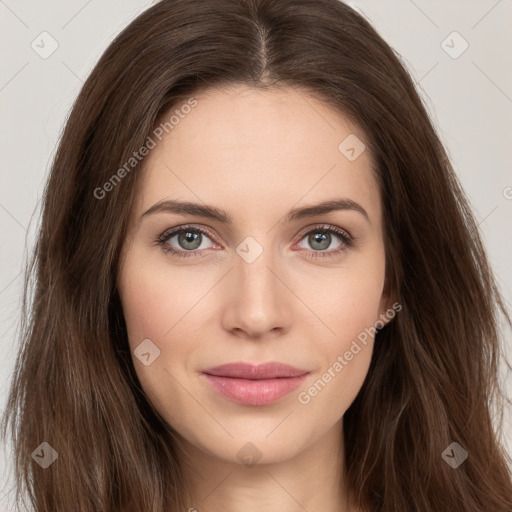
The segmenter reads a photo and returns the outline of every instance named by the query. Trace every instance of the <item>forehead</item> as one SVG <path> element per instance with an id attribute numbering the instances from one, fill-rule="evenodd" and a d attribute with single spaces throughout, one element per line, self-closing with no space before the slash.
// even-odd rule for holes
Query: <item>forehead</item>
<path id="1" fill-rule="evenodd" d="M 180 199 L 206 202 L 230 210 L 230 206 L 241 215 L 254 216 L 255 212 L 275 216 L 284 206 L 290 208 L 299 202 L 310 203 L 342 196 L 365 204 L 365 208 L 375 220 L 380 216 L 380 197 L 372 169 L 372 161 L 364 135 L 359 128 L 328 105 L 300 90 L 291 88 L 262 90 L 239 86 L 220 89 L 210 89 L 193 96 L 196 102 L 193 108 L 182 108 L 178 103 L 159 120 L 164 123 L 174 115 L 173 122 L 144 160 L 138 190 L 137 212 L 146 209 L 161 199 Z"/>

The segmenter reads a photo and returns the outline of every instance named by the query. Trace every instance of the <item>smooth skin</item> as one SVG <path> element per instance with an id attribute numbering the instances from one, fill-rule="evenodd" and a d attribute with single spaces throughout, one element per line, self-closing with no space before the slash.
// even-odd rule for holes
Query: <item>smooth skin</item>
<path id="1" fill-rule="evenodd" d="M 178 433 L 186 477 L 191 486 L 190 506 L 205 512 L 237 512 L 356 511 L 344 482 L 342 469 L 344 457 L 342 418 L 361 388 L 369 368 L 374 338 L 305 405 L 298 400 L 350 347 L 359 334 L 379 321 L 393 302 L 385 287 L 385 258 L 380 193 L 373 174 L 369 148 L 351 162 L 337 146 L 352 133 L 364 142 L 364 134 L 324 103 L 296 88 L 258 90 L 241 85 L 222 89 L 211 89 L 195 96 L 198 103 L 146 156 L 139 178 L 128 234 L 123 249 L 118 282 L 132 352 L 148 338 L 161 353 L 149 366 L 133 355 L 133 362 L 142 387 L 154 407 Z M 201 373 L 205 368 L 238 361 L 256 364 L 272 361 L 285 363 L 311 372 L 298 389 L 271 405 L 253 406 L 234 403 L 213 389 Z M 196 203 L 222 209 L 233 219 L 230 224 L 201 215 L 163 211 L 142 215 L 157 203 L 167 200 Z M 290 210 L 342 198 L 357 202 L 369 216 L 353 209 L 343 209 L 289 221 L 285 218 Z M 177 234 L 159 245 L 158 240 L 173 228 L 190 225 L 208 230 L 212 236 L 199 234 L 197 245 Z M 340 228 L 356 240 L 349 247 L 333 233 L 323 242 L 314 236 L 317 226 Z M 251 253 L 259 246 L 264 251 L 250 264 L 236 250 L 241 245 Z M 180 258 L 164 250 L 166 246 L 189 255 Z M 250 236 L 260 245 L 243 245 Z M 243 455 L 252 457 L 256 464 L 248 464 Z"/>

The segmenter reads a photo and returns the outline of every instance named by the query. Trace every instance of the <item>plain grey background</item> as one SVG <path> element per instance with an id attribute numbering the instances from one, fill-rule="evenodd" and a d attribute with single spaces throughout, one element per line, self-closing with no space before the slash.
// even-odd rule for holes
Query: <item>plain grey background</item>
<path id="1" fill-rule="evenodd" d="M 348 2 L 366 16 L 381 35 L 399 54 L 414 79 L 472 204 L 489 256 L 509 309 L 512 309 L 512 104 L 512 30 L 512 0 L 355 0 Z M 60 133 L 70 108 L 83 82 L 106 47 L 127 24 L 153 3 L 139 0 L 48 0 L 41 2 L 26 0 L 0 0 L 0 44 L 2 49 L 0 75 L 0 263 L 0 411 L 4 408 L 8 384 L 18 346 L 17 331 L 23 264 L 34 239 L 38 211 L 29 229 L 30 219 L 40 202 L 44 184 Z M 8 459 L 9 447 L 4 447 L 0 453 L 0 510 L 9 509 L 5 495 L 13 486 L 7 479 L 12 466 Z M 503 435 L 512 454 L 512 412 L 507 409 Z M 512 334 L 504 328 L 505 348 L 511 357 Z M 505 380 L 512 397 L 512 375 Z"/>

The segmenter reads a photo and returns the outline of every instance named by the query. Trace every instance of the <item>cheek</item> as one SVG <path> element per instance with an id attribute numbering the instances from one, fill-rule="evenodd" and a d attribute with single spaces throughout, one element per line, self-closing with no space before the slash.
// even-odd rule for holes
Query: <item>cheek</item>
<path id="1" fill-rule="evenodd" d="M 170 340 L 180 326 L 179 319 L 183 316 L 175 305 L 182 303 L 173 291 L 174 287 L 166 286 L 166 282 L 157 278 L 157 273 L 150 269 L 138 267 L 138 273 L 127 273 L 125 278 L 120 282 L 123 312 L 127 328 L 129 345 L 134 367 L 141 386 L 150 403 L 164 417 L 168 424 L 178 429 L 182 418 L 176 411 L 182 411 L 187 406 L 186 397 L 181 391 L 179 383 L 184 381 L 181 364 L 189 358 L 190 344 L 173 342 L 172 346 L 164 340 Z M 168 332 L 167 337 L 163 336 Z"/>
<path id="2" fill-rule="evenodd" d="M 335 304 L 327 305 L 330 309 L 326 315 L 330 329 L 334 332 L 323 338 L 317 338 L 316 353 L 320 355 L 318 369 L 297 397 L 298 401 L 312 418 L 321 418 L 324 425 L 334 424 L 344 414 L 358 394 L 367 375 L 373 351 L 375 331 L 380 295 L 374 287 L 369 286 L 355 289 L 338 289 L 338 293 L 330 296 L 337 298 Z"/>
<path id="3" fill-rule="evenodd" d="M 143 263 L 148 259 L 135 252 L 127 259 L 120 275 L 119 286 L 124 315 L 131 344 L 136 344 L 146 338 L 163 341 L 181 326 L 182 322 L 187 322 L 187 315 L 201 297 L 208 289 L 208 285 L 205 281 L 205 274 L 200 275 L 187 272 L 173 272 L 166 263 L 148 264 Z"/>
<path id="4" fill-rule="evenodd" d="M 319 373 L 314 376 L 300 392 L 296 398 L 305 418 L 311 418 L 312 423 L 311 428 L 319 428 L 321 424 L 327 428 L 340 420 L 357 396 L 367 375 L 371 359 L 373 344 L 371 338 L 365 345 L 357 341 L 340 344 L 337 351 L 333 351 L 326 364 Z"/>
<path id="5" fill-rule="evenodd" d="M 384 282 L 384 261 L 379 259 L 362 265 L 354 272 L 340 272 L 337 278 L 317 280 L 323 285 L 321 294 L 317 288 L 314 294 L 310 294 L 311 302 L 318 305 L 318 315 L 329 329 L 325 329 L 326 336 L 317 337 L 315 351 L 321 358 L 321 364 L 317 372 L 297 399 L 314 416 L 321 415 L 326 423 L 334 422 L 345 412 L 357 395 L 367 375 L 372 356 L 376 324 L 380 314 L 379 308 L 381 301 Z"/>
<path id="6" fill-rule="evenodd" d="M 193 353 L 201 343 L 200 306 L 198 302 L 213 285 L 205 281 L 206 275 L 191 274 L 190 272 L 171 272 L 168 266 L 155 264 L 144 263 L 147 259 L 134 250 L 125 261 L 118 283 L 123 311 L 127 329 L 129 345 L 135 369 L 141 385 L 149 399 L 159 411 L 169 414 L 186 406 L 181 400 L 184 396 L 180 386 L 192 371 L 190 367 Z M 166 401 L 171 395 L 173 399 L 172 407 Z M 179 422 L 179 418 L 168 418 Z"/>
<path id="7" fill-rule="evenodd" d="M 296 281 L 302 285 L 296 288 L 301 296 L 328 329 L 323 329 L 330 342 L 325 344 L 326 351 L 331 353 L 333 348 L 339 351 L 347 349 L 344 345 L 367 328 L 373 326 L 379 317 L 385 276 L 385 265 L 383 259 L 376 257 L 371 259 L 367 258 L 350 267 L 341 267 L 335 273 L 330 268 L 328 273 L 317 273 L 314 277 L 304 276 Z"/>

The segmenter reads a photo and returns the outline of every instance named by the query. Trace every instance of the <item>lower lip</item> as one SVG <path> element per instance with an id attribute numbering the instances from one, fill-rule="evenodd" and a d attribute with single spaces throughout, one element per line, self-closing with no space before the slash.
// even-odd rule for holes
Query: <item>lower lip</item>
<path id="1" fill-rule="evenodd" d="M 300 386 L 307 374 L 296 377 L 253 380 L 236 378 L 231 378 L 204 374 L 207 380 L 212 387 L 230 400 L 241 404 L 259 406 L 274 403 Z"/>

